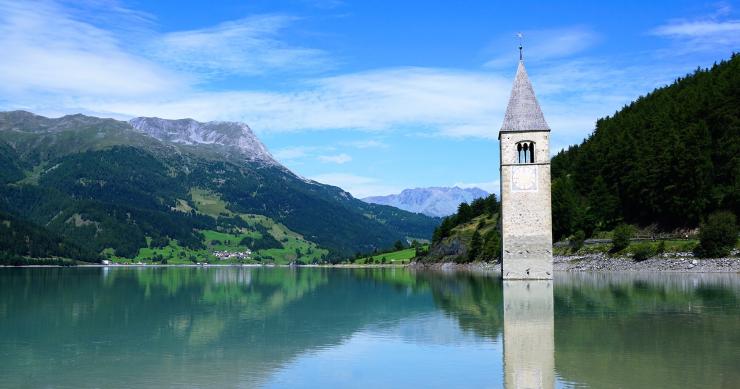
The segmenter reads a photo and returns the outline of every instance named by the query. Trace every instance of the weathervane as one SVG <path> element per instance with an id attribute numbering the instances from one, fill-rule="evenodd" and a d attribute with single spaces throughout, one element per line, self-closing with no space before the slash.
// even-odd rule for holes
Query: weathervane
<path id="1" fill-rule="evenodd" d="M 524 60 L 523 59 L 523 34 L 520 32 L 519 31 L 516 35 L 519 40 L 520 61 Z"/>

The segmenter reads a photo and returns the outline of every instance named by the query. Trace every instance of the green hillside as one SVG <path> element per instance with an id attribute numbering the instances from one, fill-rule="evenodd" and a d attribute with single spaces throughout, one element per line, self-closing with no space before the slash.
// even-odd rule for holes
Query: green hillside
<path id="1" fill-rule="evenodd" d="M 419 260 L 425 262 L 455 262 L 462 263 L 478 261 L 495 261 L 499 259 L 501 254 L 501 240 L 499 226 L 500 205 L 494 193 L 487 197 L 474 200 L 471 204 L 461 203 L 456 214 L 444 218 L 440 226 L 435 229 L 431 246 L 428 253 Z"/>
<path id="2" fill-rule="evenodd" d="M 19 264 L 61 264 L 65 262 L 53 260 L 59 258 L 97 260 L 98 254 L 87 251 L 74 243 L 44 228 L 22 220 L 0 211 L 0 265 Z M 36 260 L 28 260 L 28 258 L 44 259 L 52 261 Z"/>
<path id="3" fill-rule="evenodd" d="M 190 191 L 191 200 L 179 200 L 180 212 L 192 212 L 213 217 L 225 217 L 241 219 L 240 226 L 201 231 L 203 246 L 195 248 L 183 246 L 176 240 L 168 240 L 158 244 L 149 239 L 147 247 L 141 248 L 134 259 L 125 259 L 111 254 L 110 258 L 118 262 L 134 262 L 151 260 L 160 261 L 164 260 L 169 264 L 187 263 L 205 261 L 224 263 L 266 263 L 287 264 L 293 262 L 312 263 L 326 260 L 329 252 L 279 223 L 263 215 L 240 214 L 229 211 L 227 205 L 216 193 L 195 188 Z M 218 259 L 213 252 L 243 253 L 248 250 L 252 252 L 248 259 Z"/>
<path id="4" fill-rule="evenodd" d="M 552 160 L 554 238 L 559 239 L 581 230 L 589 236 L 598 231 L 608 230 L 622 222 L 644 226 L 655 225 L 664 230 L 686 227 L 695 228 L 710 212 L 727 209 L 740 217 L 740 55 L 734 54 L 730 59 L 677 80 L 672 85 L 657 89 L 626 106 L 612 116 L 598 120 L 594 132 L 582 143 L 559 153 Z"/>
<path id="5" fill-rule="evenodd" d="M 341 189 L 300 178 L 279 164 L 267 164 L 248 160 L 240 150 L 219 145 L 191 145 L 163 142 L 135 130 L 127 122 L 76 115 L 50 119 L 20 111 L 0 113 L 0 210 L 18 219 L 44 228 L 92 254 L 90 260 L 103 253 L 117 260 L 139 260 L 164 257 L 176 260 L 213 259 L 213 251 L 254 249 L 260 260 L 287 262 L 294 260 L 336 260 L 360 252 L 367 253 L 390 247 L 397 241 L 410 237 L 429 239 L 438 219 L 359 201 Z M 229 235 L 230 239 L 211 239 L 216 233 Z"/>
<path id="6" fill-rule="evenodd" d="M 417 248 L 413 247 L 403 249 L 374 255 L 353 260 L 352 262 L 358 264 L 396 264 L 394 265 L 406 264 L 413 260 L 417 255 Z M 423 245 L 419 247 L 421 251 L 428 250 L 428 245 Z"/>

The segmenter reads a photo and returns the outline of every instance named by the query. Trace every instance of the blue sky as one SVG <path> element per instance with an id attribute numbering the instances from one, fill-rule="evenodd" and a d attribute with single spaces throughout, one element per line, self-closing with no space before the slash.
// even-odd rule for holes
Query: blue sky
<path id="1" fill-rule="evenodd" d="M 0 110 L 24 109 L 53 117 L 76 112 L 125 119 L 136 116 L 242 121 L 248 123 L 280 161 L 300 175 L 342 187 L 358 197 L 392 193 L 408 187 L 471 185 L 498 192 L 498 144 L 496 139 L 518 60 L 516 32 L 523 32 L 527 69 L 552 132 L 553 152 L 582 140 L 592 130 L 596 119 L 613 113 L 628 102 L 697 68 L 725 59 L 740 48 L 740 5 L 735 2 L 672 1 L 562 2 L 296 0 L 292 1 L 14 1 L 0 1 Z"/>

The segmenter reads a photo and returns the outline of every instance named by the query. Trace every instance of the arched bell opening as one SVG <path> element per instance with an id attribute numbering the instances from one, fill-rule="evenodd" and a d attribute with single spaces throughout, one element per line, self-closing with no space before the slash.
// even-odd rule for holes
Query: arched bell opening
<path id="1" fill-rule="evenodd" d="M 530 141 L 523 141 L 517 143 L 517 163 L 521 164 L 530 163 L 535 163 L 535 143 Z"/>

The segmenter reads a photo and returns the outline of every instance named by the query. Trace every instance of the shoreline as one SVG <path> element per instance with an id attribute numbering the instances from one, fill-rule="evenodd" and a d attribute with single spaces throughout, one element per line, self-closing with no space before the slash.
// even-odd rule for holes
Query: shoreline
<path id="1" fill-rule="evenodd" d="M 701 259 L 688 255 L 673 257 L 654 257 L 637 263 L 630 257 L 611 257 L 602 253 L 570 256 L 553 256 L 553 271 L 558 273 L 577 272 L 593 272 L 668 273 L 740 273 L 740 258 L 729 257 L 725 258 L 709 258 Z M 461 264 L 452 262 L 430 263 L 413 262 L 409 267 L 422 270 L 450 271 L 501 272 L 501 262 L 478 262 Z"/>
<path id="2" fill-rule="evenodd" d="M 156 268 L 179 267 L 206 268 L 218 267 L 221 268 L 233 267 L 258 268 L 405 268 L 411 264 L 373 264 L 369 265 L 361 264 L 349 264 L 319 265 L 315 264 L 301 265 L 279 264 L 272 265 L 254 264 L 149 264 L 145 263 L 139 264 L 122 264 L 114 263 L 108 264 L 88 263 L 64 266 L 60 265 L 21 265 L 17 266 L 5 265 L 0 265 L 0 269 L 3 268 Z"/>
<path id="3" fill-rule="evenodd" d="M 628 257 L 614 257 L 601 253 L 567 256 L 553 255 L 553 272 L 625 272 L 648 273 L 662 272 L 673 273 L 740 273 L 740 258 L 734 257 L 698 259 L 687 253 L 674 256 L 660 256 L 637 262 Z M 70 266 L 44 265 L 0 266 L 0 268 L 62 268 L 66 267 L 77 268 L 165 268 L 169 267 L 216 268 L 238 267 L 245 268 L 398 268 L 407 268 L 417 270 L 452 271 L 501 272 L 501 262 L 480 262 L 466 263 L 444 262 L 427 263 L 423 262 L 412 262 L 407 264 L 349 264 L 317 265 L 313 264 L 303 265 L 226 264 L 101 264 L 93 263 Z"/>

